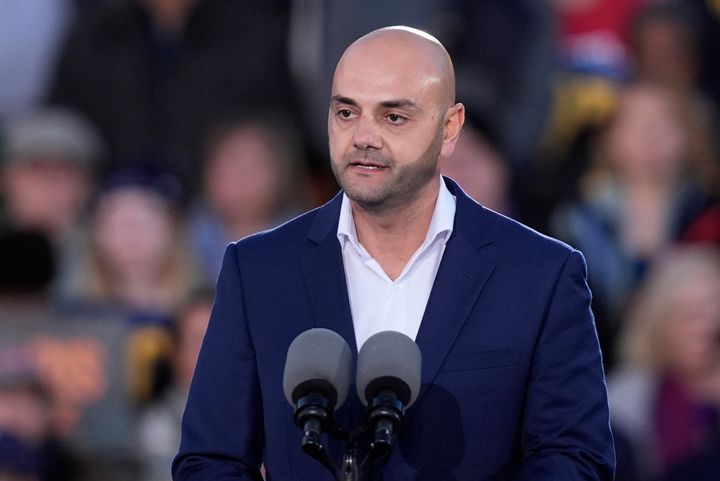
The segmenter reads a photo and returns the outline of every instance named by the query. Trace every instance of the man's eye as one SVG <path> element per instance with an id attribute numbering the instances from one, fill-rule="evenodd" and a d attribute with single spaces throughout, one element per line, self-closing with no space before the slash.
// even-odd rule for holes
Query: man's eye
<path id="1" fill-rule="evenodd" d="M 348 119 L 354 116 L 353 112 L 347 109 L 343 109 L 338 112 L 338 114 L 339 116 L 344 119 Z"/>
<path id="2" fill-rule="evenodd" d="M 386 119 L 392 124 L 396 125 L 400 125 L 406 122 L 407 119 L 399 114 L 391 113 L 386 116 Z"/>

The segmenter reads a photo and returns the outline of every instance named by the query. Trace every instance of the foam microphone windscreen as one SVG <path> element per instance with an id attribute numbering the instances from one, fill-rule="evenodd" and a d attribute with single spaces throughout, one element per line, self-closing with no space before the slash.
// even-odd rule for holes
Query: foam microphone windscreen
<path id="1" fill-rule="evenodd" d="M 393 391 L 399 400 L 408 407 L 415 401 L 421 384 L 421 366 L 422 362 L 420 349 L 414 341 L 404 334 L 394 331 L 382 331 L 371 336 L 363 345 L 358 355 L 356 384 L 359 396 L 362 402 L 367 405 L 375 397 L 387 390 Z"/>
<path id="2" fill-rule="evenodd" d="M 313 328 L 302 333 L 294 339 L 288 349 L 283 378 L 283 388 L 285 397 L 292 406 L 302 397 L 311 393 L 317 393 L 323 395 L 330 403 L 336 409 L 343 404 L 348 394 L 352 367 L 352 353 L 346 341 L 338 334 L 331 330 L 322 328 Z"/>

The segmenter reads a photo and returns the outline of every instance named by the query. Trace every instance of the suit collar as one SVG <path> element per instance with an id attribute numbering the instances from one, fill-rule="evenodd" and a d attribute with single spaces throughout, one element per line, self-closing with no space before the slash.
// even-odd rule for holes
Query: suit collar
<path id="1" fill-rule="evenodd" d="M 307 234 L 307 238 L 315 244 L 321 244 L 329 234 L 336 232 L 338 223 L 343 194 L 341 190 L 327 203 L 316 210 L 317 214 Z"/>
<path id="2" fill-rule="evenodd" d="M 454 229 L 460 229 L 470 242 L 479 246 L 485 245 L 492 242 L 492 233 L 488 224 L 482 220 L 487 214 L 485 209 L 481 207 L 462 190 L 455 181 L 447 177 L 443 177 L 447 188 L 457 201 Z M 329 234 L 336 235 L 343 194 L 340 190 L 329 202 L 317 209 L 317 214 L 308 232 L 307 238 L 315 244 L 320 244 Z M 469 223 L 464 221 L 470 217 Z"/>
<path id="3" fill-rule="evenodd" d="M 494 224 L 488 211 L 473 200 L 451 179 L 445 178 L 446 185 L 457 201 L 454 231 L 446 247 L 425 311 L 416 341 L 422 353 L 422 388 L 416 402 L 420 402 L 428 388 L 432 383 L 467 319 L 495 265 L 490 246 L 494 241 Z"/>
<path id="4" fill-rule="evenodd" d="M 340 193 L 328 203 L 319 209 L 315 220 L 308 233 L 308 239 L 312 243 L 300 260 L 314 317 L 314 326 L 328 328 L 340 334 L 349 344 L 353 352 L 357 351 L 346 283 L 345 273 L 340 245 L 334 233 L 337 228 L 341 197 Z"/>

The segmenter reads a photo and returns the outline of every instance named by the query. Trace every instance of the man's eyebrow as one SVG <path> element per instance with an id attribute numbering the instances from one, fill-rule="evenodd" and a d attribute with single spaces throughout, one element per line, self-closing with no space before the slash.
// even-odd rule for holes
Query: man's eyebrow
<path id="1" fill-rule="evenodd" d="M 398 99 L 396 100 L 389 100 L 380 102 L 380 105 L 386 108 L 407 108 L 415 110 L 419 110 L 421 107 L 414 102 L 408 99 Z"/>
<path id="2" fill-rule="evenodd" d="M 408 99 L 394 99 L 392 100 L 386 100 L 379 103 L 380 106 L 386 108 L 407 108 L 415 110 L 421 110 L 420 106 L 414 102 Z M 339 95 L 335 95 L 331 97 L 331 102 L 339 104 L 344 104 L 352 106 L 358 106 L 357 102 L 351 98 Z"/>
<path id="3" fill-rule="evenodd" d="M 357 102 L 350 98 L 339 95 L 335 95 L 331 97 L 331 102 L 335 103 L 351 105 L 352 106 L 358 106 Z"/>

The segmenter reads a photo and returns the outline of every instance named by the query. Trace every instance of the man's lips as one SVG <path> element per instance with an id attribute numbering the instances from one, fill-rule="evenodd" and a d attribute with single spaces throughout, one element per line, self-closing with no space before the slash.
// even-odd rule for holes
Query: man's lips
<path id="1" fill-rule="evenodd" d="M 368 170 L 379 170 L 387 168 L 389 166 L 385 163 L 364 159 L 362 160 L 351 160 L 348 164 L 349 167 L 354 167 L 363 169 Z"/>
<path id="2" fill-rule="evenodd" d="M 378 165 L 374 164 L 352 163 L 349 165 L 352 167 L 368 170 L 380 170 L 386 168 L 385 166 Z"/>

